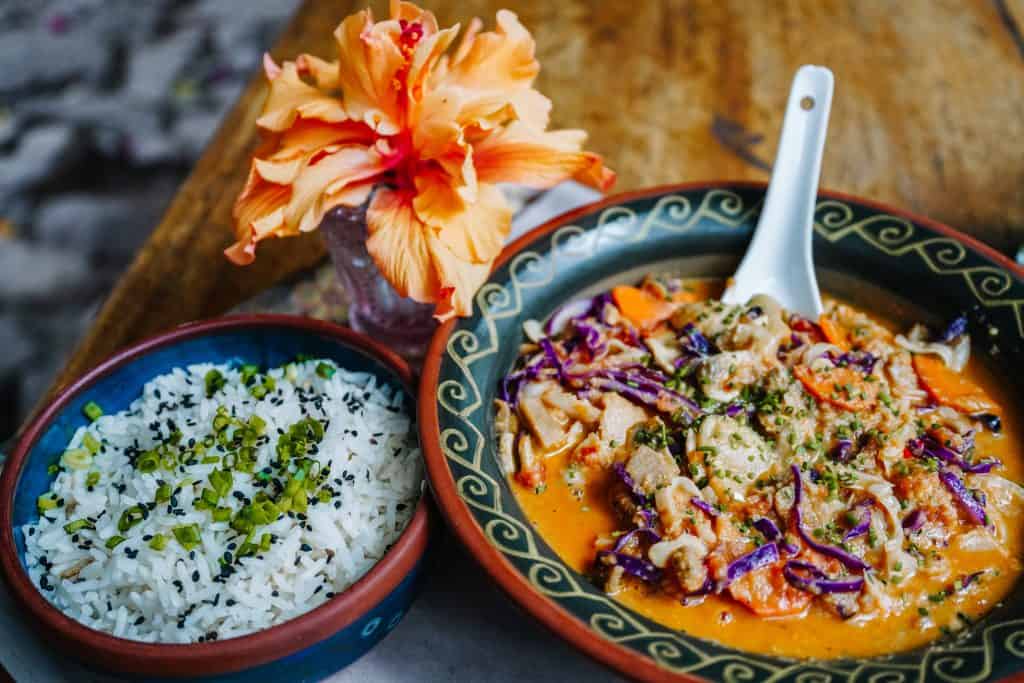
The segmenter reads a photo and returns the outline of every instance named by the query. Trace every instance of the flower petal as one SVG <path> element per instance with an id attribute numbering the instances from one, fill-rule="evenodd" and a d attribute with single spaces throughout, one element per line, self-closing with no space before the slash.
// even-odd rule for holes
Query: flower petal
<path id="1" fill-rule="evenodd" d="M 268 223 L 283 227 L 283 209 L 292 194 L 289 186 L 268 182 L 258 174 L 254 160 L 245 186 L 235 202 L 233 213 L 237 242 L 225 251 L 226 256 L 238 265 L 246 265 L 254 260 L 256 243 L 274 229 Z"/>
<path id="2" fill-rule="evenodd" d="M 316 229 L 327 209 L 321 199 L 324 194 L 336 194 L 346 186 L 372 178 L 387 170 L 387 165 L 373 147 L 350 145 L 337 149 L 327 148 L 328 153 L 314 159 L 298 176 L 292 186 L 292 194 L 285 210 L 285 220 L 290 229 L 306 232 Z"/>
<path id="3" fill-rule="evenodd" d="M 512 212 L 500 190 L 495 185 L 483 184 L 479 188 L 478 199 L 465 210 L 454 215 L 441 225 L 437 234 L 439 238 L 451 251 L 456 258 L 476 264 L 490 264 L 501 251 L 510 229 Z"/>
<path id="4" fill-rule="evenodd" d="M 373 198 L 367 212 L 367 225 L 369 236 L 366 246 L 377 266 L 400 295 L 410 297 L 420 302 L 431 303 L 437 300 L 440 286 L 427 243 L 427 229 L 416 216 L 408 195 L 381 188 Z"/>
<path id="5" fill-rule="evenodd" d="M 603 165 L 601 157 L 592 153 L 580 151 L 586 133 L 571 130 L 553 131 L 539 131 L 517 121 L 474 144 L 474 162 L 479 182 L 512 182 L 539 188 L 550 187 L 566 179 L 573 178 L 604 191 L 614 183 L 615 174 Z"/>
<path id="6" fill-rule="evenodd" d="M 337 61 L 329 62 L 309 54 L 300 54 L 296 60 L 296 65 L 299 75 L 309 75 L 314 81 L 317 88 L 324 91 L 336 90 L 339 86 L 339 65 Z"/>
<path id="7" fill-rule="evenodd" d="M 475 264 L 458 258 L 445 242 L 432 233 L 428 233 L 427 241 L 440 284 L 435 313 L 435 318 L 442 322 L 456 316 L 466 316 L 472 313 L 474 295 L 490 274 L 492 263 Z"/>
<path id="8" fill-rule="evenodd" d="M 499 10 L 496 17 L 497 31 L 478 33 L 479 25 L 472 24 L 448 65 L 444 81 L 469 89 L 508 91 L 529 88 L 539 71 L 539 64 L 535 58 L 535 44 L 531 35 L 519 21 L 515 14 L 507 10 Z"/>
<path id="9" fill-rule="evenodd" d="M 323 121 L 340 122 L 349 118 L 341 101 L 326 94 L 302 81 L 295 62 L 286 62 L 278 68 L 268 56 L 266 60 L 266 69 L 270 82 L 269 94 L 261 115 L 257 120 L 257 125 L 265 130 L 277 132 L 283 131 L 293 124 L 299 117 L 319 119 Z"/>
<path id="10" fill-rule="evenodd" d="M 347 17 L 334 32 L 339 55 L 339 86 L 342 90 L 344 105 L 351 118 L 364 122 L 382 135 L 393 135 L 399 132 L 402 119 L 399 103 L 399 90 L 394 87 L 399 70 L 404 68 L 406 60 L 396 42 L 398 21 L 374 24 L 370 10 L 364 10 Z"/>

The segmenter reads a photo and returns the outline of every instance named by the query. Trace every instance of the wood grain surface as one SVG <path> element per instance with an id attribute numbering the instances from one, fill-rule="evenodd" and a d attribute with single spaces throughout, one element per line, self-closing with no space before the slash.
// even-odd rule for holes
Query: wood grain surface
<path id="1" fill-rule="evenodd" d="M 446 24 L 479 15 L 491 26 L 498 7 L 512 8 L 536 37 L 542 69 L 538 87 L 554 101 L 553 125 L 590 130 L 590 145 L 619 172 L 618 191 L 667 182 L 707 179 L 768 179 L 790 78 L 801 63 L 825 64 L 835 72 L 837 82 L 822 181 L 826 187 L 889 202 L 952 225 L 1011 253 L 1024 239 L 1024 44 L 1021 37 L 1023 0 L 633 0 L 629 2 L 575 0 L 423 0 Z M 324 256 L 317 236 L 265 243 L 256 264 L 240 270 L 220 257 L 230 240 L 230 207 L 241 185 L 256 138 L 254 124 L 266 94 L 261 75 L 255 75 L 150 238 L 123 277 L 57 381 L 56 389 L 125 344 L 185 321 L 217 315 Z M 303 51 L 332 56 L 331 33 L 340 19 L 366 3 L 343 0 L 307 0 L 272 51 L 276 59 L 290 58 Z M 386 13 L 386 2 L 373 2 L 378 17 Z"/>

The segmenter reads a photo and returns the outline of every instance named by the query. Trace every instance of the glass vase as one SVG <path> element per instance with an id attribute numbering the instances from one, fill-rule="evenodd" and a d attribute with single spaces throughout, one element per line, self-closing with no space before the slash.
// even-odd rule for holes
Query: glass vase
<path id="1" fill-rule="evenodd" d="M 422 358 L 437 324 L 433 317 L 434 305 L 421 303 L 400 295 L 382 275 L 367 250 L 366 204 L 360 207 L 337 207 L 326 214 L 320 227 L 339 280 L 350 297 L 349 323 L 352 328 L 371 337 L 410 359 Z"/>

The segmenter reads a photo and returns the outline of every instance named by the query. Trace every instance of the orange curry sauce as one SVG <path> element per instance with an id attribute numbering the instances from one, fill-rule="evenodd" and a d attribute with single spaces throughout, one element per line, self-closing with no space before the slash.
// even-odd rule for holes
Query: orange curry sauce
<path id="1" fill-rule="evenodd" d="M 1011 528 L 1006 555 L 996 552 L 948 552 L 953 577 L 986 569 L 985 580 L 939 601 L 930 598 L 949 586 L 950 579 L 934 580 L 922 573 L 910 580 L 902 597 L 902 610 L 883 618 L 844 621 L 814 604 L 803 614 L 778 618 L 759 617 L 728 597 L 711 595 L 698 605 L 682 606 L 677 599 L 634 582 L 613 597 L 641 614 L 668 627 L 746 651 L 781 656 L 819 659 L 874 656 L 915 648 L 943 635 L 937 624 L 948 624 L 959 612 L 972 621 L 989 611 L 1010 591 L 1021 573 L 1022 520 L 1008 519 Z M 510 479 L 511 486 L 528 520 L 562 559 L 577 572 L 588 574 L 595 557 L 594 539 L 622 528 L 614 515 L 607 491 L 611 475 L 609 470 L 590 472 L 582 498 L 575 497 L 560 473 L 568 463 L 568 452 L 547 459 L 548 485 L 539 493 Z M 983 387 L 1004 408 L 1002 433 L 979 432 L 977 436 L 977 453 L 1001 459 L 1000 475 L 1015 481 L 1024 480 L 1024 449 L 1020 446 L 1023 426 L 1011 408 L 1014 404 L 1009 392 L 976 352 L 963 373 Z M 718 297 L 723 287 L 718 281 L 687 281 L 695 299 Z M 923 621 L 924 609 L 931 618 Z M 897 327 L 879 319 L 893 330 Z"/>

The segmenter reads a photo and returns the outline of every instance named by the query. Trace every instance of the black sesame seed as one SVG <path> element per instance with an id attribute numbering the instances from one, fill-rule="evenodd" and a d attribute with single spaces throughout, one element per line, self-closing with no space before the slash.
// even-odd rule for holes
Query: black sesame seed
<path id="1" fill-rule="evenodd" d="M 144 616 L 140 616 L 135 620 L 134 624 L 135 626 L 139 626 L 145 622 L 145 618 Z"/>
<path id="2" fill-rule="evenodd" d="M 306 552 L 310 552 L 312 549 L 310 545 L 306 543 L 303 543 L 300 547 L 302 551 Z"/>
<path id="3" fill-rule="evenodd" d="M 193 582 L 198 582 L 200 577 L 198 570 L 194 570 L 192 573 L 191 578 Z"/>

